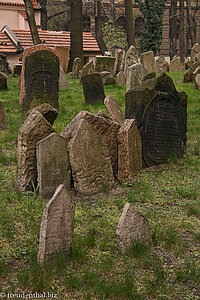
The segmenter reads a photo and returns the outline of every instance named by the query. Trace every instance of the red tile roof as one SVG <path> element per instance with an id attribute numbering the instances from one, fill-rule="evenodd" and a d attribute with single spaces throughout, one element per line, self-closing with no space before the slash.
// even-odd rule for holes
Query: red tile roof
<path id="1" fill-rule="evenodd" d="M 27 20 L 27 16 L 25 11 L 19 11 L 19 12 L 22 16 L 22 18 L 23 16 L 25 20 Z"/>
<path id="2" fill-rule="evenodd" d="M 7 53 L 16 53 L 16 47 L 14 47 L 14 46 L 5 34 L 4 32 L 0 32 L 0 52 Z"/>
<path id="3" fill-rule="evenodd" d="M 64 31 L 52 31 L 38 30 L 40 38 L 42 43 L 44 43 L 48 46 L 52 47 L 57 46 L 66 46 L 70 47 L 70 32 Z M 83 51 L 86 52 L 95 52 L 99 53 L 100 51 L 96 40 L 92 35 L 90 32 L 83 32 Z M 12 31 L 18 39 L 23 48 L 28 47 L 33 45 L 31 34 L 29 30 L 12 30 Z M 3 32 L 1 32 L 2 42 L 3 40 L 3 33 L 4 35 L 4 39 L 8 40 L 6 36 Z M 0 46 L 0 52 L 5 52 L 1 45 Z M 7 51 L 9 52 L 13 52 L 13 46 L 10 47 L 11 51 Z M 10 42 L 9 45 L 13 45 Z"/>
<path id="4" fill-rule="evenodd" d="M 11 6 L 25 6 L 25 4 L 23 3 L 12 2 L 8 2 L 0 1 L 0 5 Z M 32 0 L 33 6 L 34 8 L 38 8 L 38 5 L 36 0 Z"/>

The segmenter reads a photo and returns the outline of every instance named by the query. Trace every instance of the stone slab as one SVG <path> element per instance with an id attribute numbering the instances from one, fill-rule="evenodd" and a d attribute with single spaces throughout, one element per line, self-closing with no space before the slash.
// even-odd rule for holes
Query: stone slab
<path id="1" fill-rule="evenodd" d="M 120 124 L 122 124 L 125 118 L 121 108 L 119 104 L 115 98 L 114 98 L 110 95 L 108 95 L 104 100 L 104 104 L 106 107 L 107 112 L 111 119 L 116 122 Z"/>
<path id="2" fill-rule="evenodd" d="M 87 104 L 91 104 L 92 105 L 99 102 L 103 103 L 105 96 L 103 82 L 103 80 L 100 74 L 98 73 L 94 73 L 82 77 L 82 83 L 85 100 L 86 105 Z"/>

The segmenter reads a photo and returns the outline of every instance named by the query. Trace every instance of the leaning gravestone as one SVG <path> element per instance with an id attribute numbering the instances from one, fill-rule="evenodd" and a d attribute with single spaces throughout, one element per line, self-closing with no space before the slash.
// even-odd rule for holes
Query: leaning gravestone
<path id="1" fill-rule="evenodd" d="M 136 243 L 142 243 L 148 246 L 153 247 L 153 242 L 151 236 L 150 228 L 148 220 L 137 210 L 129 203 L 126 203 L 124 207 L 122 215 L 119 220 L 117 228 L 116 235 L 118 246 L 120 251 L 123 252 L 130 250 L 131 246 L 132 246 Z"/>
<path id="2" fill-rule="evenodd" d="M 105 98 L 104 102 L 108 114 L 111 118 L 114 121 L 120 124 L 122 124 L 125 118 L 120 106 L 118 102 L 110 95 L 109 95 Z"/>
<path id="3" fill-rule="evenodd" d="M 118 131 L 120 126 L 119 124 L 115 122 L 110 120 L 104 116 L 101 116 L 95 115 L 86 111 L 81 111 L 61 133 L 60 135 L 64 137 L 68 142 L 75 136 L 76 129 L 78 125 L 76 124 L 82 119 L 86 120 L 94 130 L 104 137 L 106 141 L 110 159 L 113 171 L 114 176 L 117 177 L 118 171 L 118 144 L 117 146 Z"/>
<path id="4" fill-rule="evenodd" d="M 3 102 L 0 101 L 0 130 L 5 130 L 6 128 L 6 122 L 5 115 L 4 106 Z"/>
<path id="5" fill-rule="evenodd" d="M 136 63 L 129 67 L 128 68 L 127 72 L 126 85 L 126 92 L 131 89 L 137 88 L 137 87 L 142 85 L 143 80 L 144 76 L 148 74 L 147 70 L 144 67 L 141 63 Z"/>
<path id="6" fill-rule="evenodd" d="M 80 79 L 80 83 L 82 78 L 83 77 L 87 75 L 95 73 L 94 72 L 94 65 L 93 61 L 88 62 L 85 66 L 84 64 L 82 71 L 81 72 Z"/>
<path id="7" fill-rule="evenodd" d="M 120 85 L 126 85 L 126 76 L 124 71 L 120 71 L 116 76 L 117 84 Z"/>
<path id="8" fill-rule="evenodd" d="M 27 55 L 25 62 L 25 96 L 23 100 L 22 107 L 24 117 L 29 110 L 43 103 L 47 103 L 56 109 L 58 109 L 58 100 L 59 82 L 59 78 L 60 66 L 58 57 L 53 53 L 49 51 L 45 50 L 41 50 L 39 51 L 33 52 Z"/>
<path id="9" fill-rule="evenodd" d="M 119 131 L 118 136 L 118 179 L 121 181 L 131 181 L 136 174 L 142 169 L 142 160 L 141 139 L 140 134 L 137 127 L 136 123 L 134 119 L 126 119 L 123 123 Z"/>
<path id="10" fill-rule="evenodd" d="M 120 71 L 122 64 L 122 62 L 124 51 L 120 49 L 118 49 L 117 51 L 116 49 L 115 56 L 115 61 L 113 69 L 113 77 L 115 77 Z"/>
<path id="11" fill-rule="evenodd" d="M 153 51 L 147 51 L 149 52 L 142 53 L 140 57 L 140 61 L 141 63 L 147 71 L 149 73 L 156 73 L 156 65 Z"/>
<path id="12" fill-rule="evenodd" d="M 37 162 L 38 180 L 39 192 L 42 197 L 52 197 L 56 189 L 59 184 L 64 184 L 69 191 L 71 183 L 71 174 L 67 148 L 68 143 L 64 138 L 55 133 L 52 133 L 37 143 Z"/>
<path id="13" fill-rule="evenodd" d="M 58 111 L 54 108 L 48 104 L 46 103 L 44 103 L 28 111 L 27 116 L 26 114 L 26 118 L 35 111 L 39 111 L 50 124 L 53 125 L 54 122 L 58 115 Z"/>
<path id="14" fill-rule="evenodd" d="M 124 71 L 126 76 L 127 76 L 128 68 L 129 67 L 139 62 L 138 57 L 137 51 L 135 47 L 132 45 L 131 45 L 126 54 L 125 59 L 125 66 Z"/>
<path id="15" fill-rule="evenodd" d="M 107 56 L 96 56 L 95 61 L 95 72 L 98 72 L 107 71 L 111 73 L 113 73 L 113 69 L 115 61 L 115 57 Z"/>
<path id="16" fill-rule="evenodd" d="M 179 57 L 175 57 L 175 59 L 174 57 L 170 63 L 169 68 L 169 70 L 170 72 L 174 72 L 181 71 L 183 70 L 183 66 L 181 62 Z"/>
<path id="17" fill-rule="evenodd" d="M 114 184 L 113 172 L 107 147 L 106 141 L 102 135 L 101 135 L 95 130 L 92 127 L 88 122 L 83 119 L 77 122 L 76 127 L 76 132 L 74 137 L 69 141 L 68 146 L 70 161 L 74 183 L 74 188 L 79 192 L 88 195 L 97 193 L 102 191 L 103 187 L 112 188 Z"/>
<path id="18" fill-rule="evenodd" d="M 95 74 L 90 74 L 83 77 L 82 78 L 82 83 L 85 100 L 86 105 L 87 104 L 91 104 L 92 105 L 99 102 L 103 103 L 105 96 L 104 91 L 103 80 L 100 74 L 98 73 L 93 73 Z"/>
<path id="19" fill-rule="evenodd" d="M 155 79 L 150 88 L 144 86 L 134 90 L 130 90 L 126 93 L 125 106 L 125 119 L 136 119 L 137 125 L 141 135 L 142 141 L 143 162 L 144 166 L 151 166 L 166 163 L 170 155 L 175 154 L 181 158 L 185 151 L 187 136 L 186 137 L 187 129 L 187 95 L 183 92 L 181 93 L 177 92 L 173 82 L 171 78 L 165 74 Z"/>
<path id="20" fill-rule="evenodd" d="M 57 188 L 52 198 L 45 207 L 42 218 L 40 230 L 40 238 L 38 254 L 37 260 L 39 264 L 43 264 L 46 261 L 55 257 L 55 255 L 61 252 L 67 255 L 69 255 L 72 249 L 74 230 L 74 223 L 75 205 L 74 201 L 66 189 L 64 185 L 60 184 Z"/>
<path id="21" fill-rule="evenodd" d="M 65 72 L 63 70 L 61 65 L 60 64 L 60 68 L 59 81 L 59 88 L 64 88 L 69 87 L 69 85 Z"/>
<path id="22" fill-rule="evenodd" d="M 0 90 L 7 90 L 7 79 L 5 75 L 4 77 L 4 74 L 0 72 Z"/>
<path id="23" fill-rule="evenodd" d="M 37 173 L 36 150 L 36 143 L 44 138 L 55 131 L 39 111 L 35 111 L 28 116 L 21 126 L 18 132 L 18 139 L 17 162 L 17 171 L 16 186 L 19 191 L 22 192 L 33 189 L 32 183 L 33 181 L 35 188 L 37 185 Z"/>
<path id="24" fill-rule="evenodd" d="M 78 57 L 74 59 L 73 63 L 72 70 L 71 74 L 70 74 L 73 79 L 77 79 L 79 75 L 81 68 L 81 59 Z"/>

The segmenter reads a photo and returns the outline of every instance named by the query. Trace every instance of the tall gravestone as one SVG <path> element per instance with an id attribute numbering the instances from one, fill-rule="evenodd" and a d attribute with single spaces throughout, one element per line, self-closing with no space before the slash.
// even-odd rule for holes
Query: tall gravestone
<path id="1" fill-rule="evenodd" d="M 2 101 L 0 101 L 0 130 L 5 130 L 6 128 L 6 121 L 5 116 L 4 105 Z"/>
<path id="2" fill-rule="evenodd" d="M 128 68 L 129 67 L 139 62 L 138 57 L 137 51 L 135 47 L 132 45 L 131 45 L 126 54 L 125 59 L 125 64 L 124 71 L 126 76 L 127 76 Z"/>
<path id="3" fill-rule="evenodd" d="M 128 91 L 125 98 L 125 118 L 129 119 L 131 118 L 135 118 L 142 138 L 142 146 L 143 162 L 144 166 L 151 166 L 166 163 L 170 155 L 174 154 L 180 157 L 185 153 L 187 126 L 187 95 L 183 92 L 181 93 L 177 92 L 173 82 L 171 78 L 164 74 L 163 76 L 157 77 L 150 89 L 145 86 L 137 89 Z"/>
<path id="4" fill-rule="evenodd" d="M 81 59 L 78 57 L 74 59 L 72 69 L 71 76 L 73 79 L 77 79 L 79 75 L 81 68 Z"/>
<path id="5" fill-rule="evenodd" d="M 156 73 L 156 65 L 153 51 L 147 51 L 149 52 L 142 53 L 140 57 L 140 61 L 141 63 L 147 71 L 149 73 Z"/>
<path id="6" fill-rule="evenodd" d="M 49 51 L 45 50 L 42 50 L 30 53 L 26 58 L 25 63 L 25 96 L 23 100 L 22 107 L 24 117 L 27 111 L 43 103 L 47 103 L 58 110 L 58 100 L 59 82 L 59 78 L 60 66 L 58 57 L 53 53 Z"/>
<path id="7" fill-rule="evenodd" d="M 37 172 L 36 149 L 36 143 L 44 138 L 50 134 L 54 132 L 54 130 L 48 121 L 44 118 L 42 114 L 36 110 L 31 113 L 23 123 L 19 129 L 18 134 L 18 138 L 17 161 L 17 171 L 16 186 L 19 191 L 22 192 L 33 189 L 32 182 L 36 188 L 37 186 Z"/>
<path id="8" fill-rule="evenodd" d="M 127 72 L 126 85 L 126 92 L 131 89 L 137 88 L 137 87 L 142 85 L 143 79 L 145 75 L 147 75 L 148 72 L 147 71 L 141 63 L 136 63 L 129 67 L 128 68 Z"/>
<path id="9" fill-rule="evenodd" d="M 87 104 L 91 104 L 92 105 L 99 102 L 103 103 L 105 96 L 104 91 L 103 80 L 100 74 L 98 73 L 94 73 L 82 77 L 82 83 L 85 100 L 86 105 Z"/>
<path id="10" fill-rule="evenodd" d="M 62 137 L 55 133 L 53 133 L 48 136 L 37 143 L 37 162 L 38 180 L 39 192 L 42 197 L 52 197 L 56 189 L 59 184 L 64 184 L 69 191 L 71 183 L 71 175 L 70 166 L 67 149 L 68 142 Z"/>
<path id="11" fill-rule="evenodd" d="M 118 49 L 117 51 L 116 49 L 115 56 L 115 61 L 113 69 L 113 77 L 114 77 L 120 72 L 122 64 L 122 62 L 124 51 L 120 49 Z"/>
<path id="12" fill-rule="evenodd" d="M 72 249 L 74 230 L 74 224 L 75 204 L 73 200 L 63 184 L 60 184 L 57 188 L 52 198 L 45 207 L 42 218 L 41 222 L 40 233 L 40 239 L 39 246 L 38 255 L 37 259 L 39 264 L 42 264 L 46 261 L 55 258 L 56 254 L 60 253 L 64 253 L 65 255 L 69 255 Z"/>

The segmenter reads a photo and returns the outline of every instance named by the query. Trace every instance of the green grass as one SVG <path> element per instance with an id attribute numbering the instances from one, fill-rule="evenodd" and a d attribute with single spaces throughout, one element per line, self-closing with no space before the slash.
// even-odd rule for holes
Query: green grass
<path id="1" fill-rule="evenodd" d="M 17 192 L 15 186 L 17 155 L 17 132 L 23 121 L 19 102 L 18 78 L 12 78 L 8 86 L 8 91 L 0 91 L 0 100 L 4 102 L 7 125 L 7 131 L 0 131 L 0 292 L 20 293 L 47 292 L 57 294 L 57 299 L 188 299 L 198 299 L 200 279 L 200 231 L 200 199 L 199 194 L 200 186 L 199 182 L 200 176 L 199 168 L 200 164 L 200 92 L 194 88 L 194 83 L 182 84 L 183 72 L 168 73 L 173 79 L 178 90 L 184 90 L 188 95 L 188 133 L 187 150 L 182 160 L 170 155 L 168 165 L 162 170 L 144 170 L 137 176 L 133 182 L 116 183 L 115 191 L 109 191 L 107 187 L 103 185 L 101 196 L 87 197 L 80 196 L 77 200 L 75 220 L 74 242 L 71 256 L 66 257 L 63 253 L 58 253 L 54 262 L 39 266 L 36 261 L 38 248 L 41 217 L 47 200 L 42 199 L 35 188 L 33 192 L 21 194 Z M 154 247 L 152 251 L 140 243 L 133 245 L 127 253 L 123 254 L 119 253 L 115 236 L 117 224 L 126 202 L 131 202 L 149 221 Z M 85 104 L 81 85 L 78 81 L 69 78 L 70 87 L 59 91 L 59 115 L 54 125 L 56 132 L 60 133 L 81 109 L 95 113 L 102 109 L 106 111 L 105 107 L 99 104 L 92 106 Z M 109 86 L 104 88 L 106 96 L 110 94 L 116 98 L 124 111 L 125 87 Z"/>

